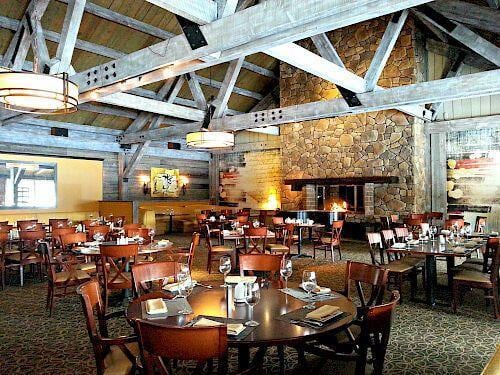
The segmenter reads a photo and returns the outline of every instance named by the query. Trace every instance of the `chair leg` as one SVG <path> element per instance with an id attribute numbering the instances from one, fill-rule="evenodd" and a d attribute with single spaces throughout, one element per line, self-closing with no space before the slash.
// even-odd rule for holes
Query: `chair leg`
<path id="1" fill-rule="evenodd" d="M 457 306 L 460 292 L 459 283 L 455 281 L 453 283 L 453 287 L 452 306 L 453 311 L 456 315 L 457 311 Z"/>
<path id="2" fill-rule="evenodd" d="M 24 286 L 24 266 L 22 265 L 19 266 L 20 274 L 20 283 L 21 287 Z"/>
<path id="3" fill-rule="evenodd" d="M 499 302 L 498 288 L 493 287 L 492 291 L 493 309 L 495 319 L 497 319 L 500 317 L 499 304 L 500 300 Z"/>
<path id="4" fill-rule="evenodd" d="M 55 292 L 54 288 L 51 287 L 50 297 L 49 310 L 49 316 L 53 315 L 52 314 L 54 302 L 54 297 Z"/>
<path id="5" fill-rule="evenodd" d="M 411 273 L 410 276 L 411 280 L 411 300 L 414 300 L 415 298 L 417 286 L 417 272 L 415 268 Z"/>
<path id="6" fill-rule="evenodd" d="M 284 374 L 285 373 L 284 354 L 284 346 L 282 345 L 278 345 L 277 348 L 279 360 L 279 372 L 280 374 Z"/>
<path id="7" fill-rule="evenodd" d="M 1 276 L 2 290 L 6 289 L 5 288 L 5 268 L 2 268 L 1 272 Z"/>

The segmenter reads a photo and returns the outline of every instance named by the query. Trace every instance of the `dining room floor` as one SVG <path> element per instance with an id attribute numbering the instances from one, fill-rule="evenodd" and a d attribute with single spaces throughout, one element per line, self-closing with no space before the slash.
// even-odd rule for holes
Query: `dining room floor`
<path id="1" fill-rule="evenodd" d="M 479 374 L 495 350 L 496 345 L 500 344 L 500 321 L 495 321 L 490 307 L 486 307 L 481 290 L 466 293 L 458 314 L 453 314 L 449 306 L 430 307 L 422 303 L 414 303 L 407 299 L 397 308 L 385 363 L 384 374 Z M 4 291 L 0 291 L 0 374 L 84 374 L 95 373 L 93 354 L 87 333 L 80 302 L 75 295 L 57 301 L 51 318 L 45 309 L 46 283 L 28 278 L 24 287 L 20 287 L 15 276 Z M 344 287 L 345 259 L 369 262 L 368 246 L 363 242 L 344 241 L 343 246 L 343 260 L 333 263 L 321 254 L 317 260 L 307 258 L 294 260 L 294 273 L 291 280 L 299 281 L 303 269 L 316 270 L 319 285 L 327 286 L 340 292 Z M 354 366 L 340 362 L 328 361 L 322 365 L 317 357 L 308 354 L 306 372 L 320 374 L 352 374 Z M 199 281 L 222 281 L 222 275 L 216 272 L 210 275 L 205 271 L 206 250 L 203 244 L 197 250 L 193 267 L 193 278 Z M 270 348 L 264 362 L 263 373 L 273 374 L 278 372 L 278 360 L 275 349 Z M 298 369 L 296 353 L 291 349 L 286 349 L 286 369 L 288 374 L 304 373 L 304 369 Z M 113 323 L 110 328 L 113 334 L 126 334 L 131 332 L 124 319 Z M 179 246 L 186 246 L 191 238 L 187 235 L 169 235 L 169 239 Z M 445 262 L 438 262 L 438 281 L 444 285 L 446 281 Z M 230 372 L 235 374 L 236 354 L 230 350 Z M 191 365 L 185 364 L 178 367 L 178 374 L 190 373 Z M 304 253 L 312 253 L 310 246 L 305 245 Z M 419 278 L 419 292 L 423 298 L 422 284 Z M 407 297 L 410 293 L 405 286 L 402 294 Z M 442 299 L 449 303 L 450 297 L 445 294 Z"/>

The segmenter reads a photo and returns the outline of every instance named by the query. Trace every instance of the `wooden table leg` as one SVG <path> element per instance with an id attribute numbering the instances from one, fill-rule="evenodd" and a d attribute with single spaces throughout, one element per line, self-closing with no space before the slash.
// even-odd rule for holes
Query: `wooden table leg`
<path id="1" fill-rule="evenodd" d="M 240 346 L 238 349 L 238 366 L 240 371 L 243 370 L 247 369 L 249 366 L 250 358 L 250 354 L 249 347 L 245 346 Z"/>
<path id="2" fill-rule="evenodd" d="M 453 256 L 448 256 L 446 257 L 447 265 L 447 270 L 448 282 L 448 286 L 450 290 L 452 289 L 453 281 L 453 273 L 452 271 L 455 266 L 455 257 Z"/>
<path id="3" fill-rule="evenodd" d="M 434 255 L 426 255 L 426 266 L 425 268 L 427 285 L 426 288 L 426 303 L 434 307 L 435 303 L 435 290 L 437 282 L 436 259 Z"/>

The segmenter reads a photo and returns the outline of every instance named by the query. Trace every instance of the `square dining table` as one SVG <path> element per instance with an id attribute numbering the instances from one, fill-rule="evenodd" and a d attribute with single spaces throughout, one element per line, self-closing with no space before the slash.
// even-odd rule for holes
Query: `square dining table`
<path id="1" fill-rule="evenodd" d="M 475 251 L 485 244 L 481 242 L 476 242 L 470 241 L 453 244 L 448 242 L 444 244 L 440 244 L 439 239 L 422 242 L 416 245 L 408 246 L 404 248 L 392 246 L 386 250 L 389 253 L 397 253 L 409 255 L 413 255 L 425 257 L 426 291 L 425 289 L 426 303 L 432 306 L 436 305 L 437 272 L 436 261 L 437 257 L 444 257 L 447 263 L 448 285 L 450 289 L 453 281 L 453 275 L 452 270 L 455 266 L 455 259 L 458 257 L 469 257 Z M 465 244 L 470 244 L 465 247 Z"/>

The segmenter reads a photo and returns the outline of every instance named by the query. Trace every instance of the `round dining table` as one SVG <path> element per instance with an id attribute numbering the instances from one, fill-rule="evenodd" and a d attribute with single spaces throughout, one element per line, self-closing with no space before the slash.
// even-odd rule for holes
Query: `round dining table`
<path id="1" fill-rule="evenodd" d="M 259 326 L 252 329 L 250 333 L 241 338 L 228 336 L 228 346 L 238 348 L 239 358 L 239 367 L 243 369 L 248 367 L 250 358 L 249 351 L 250 347 L 259 347 L 264 349 L 270 346 L 281 345 L 288 345 L 300 347 L 304 343 L 320 336 L 334 333 L 345 329 L 350 326 L 356 316 L 357 309 L 355 304 L 345 296 L 339 295 L 330 300 L 316 302 L 316 307 L 326 304 L 338 306 L 344 314 L 339 318 L 327 323 L 321 328 L 317 329 L 295 324 L 279 318 L 280 316 L 304 307 L 307 303 L 284 293 L 279 289 L 271 287 L 263 287 L 261 291 L 261 298 L 258 304 L 254 307 L 253 320 L 259 322 Z M 210 283 L 208 289 L 206 284 L 195 287 L 193 293 L 188 297 L 188 301 L 193 311 L 191 315 L 183 315 L 151 320 L 158 325 L 183 327 L 188 326 L 191 321 L 199 316 L 223 318 L 246 321 L 251 319 L 249 306 L 244 303 L 235 303 L 233 296 L 234 287 L 221 288 L 219 283 Z M 127 318 L 132 325 L 134 320 L 143 319 L 141 301 L 135 300 L 129 304 L 126 313 Z M 289 288 L 297 288 L 299 284 L 289 283 Z"/>

